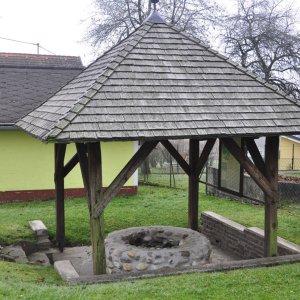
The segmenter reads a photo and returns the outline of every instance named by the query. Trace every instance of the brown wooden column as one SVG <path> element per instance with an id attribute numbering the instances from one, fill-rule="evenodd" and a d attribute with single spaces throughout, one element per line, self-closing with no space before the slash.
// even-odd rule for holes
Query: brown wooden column
<path id="1" fill-rule="evenodd" d="M 99 141 L 94 143 L 87 143 L 88 163 L 89 192 L 88 194 L 89 200 L 91 207 L 90 226 L 91 230 L 91 237 L 93 257 L 93 268 L 94 274 L 105 274 L 106 272 L 105 250 L 104 237 L 104 211 L 97 216 L 93 213 L 95 208 L 97 204 L 101 204 L 103 201 L 102 178 L 102 173 L 101 150 Z"/>
<path id="2" fill-rule="evenodd" d="M 198 212 L 199 190 L 199 183 L 197 171 L 197 165 L 199 157 L 199 140 L 195 139 L 190 139 L 189 144 L 189 157 L 190 173 L 189 178 L 188 201 L 188 227 L 194 230 L 198 230 Z"/>
<path id="3" fill-rule="evenodd" d="M 55 144 L 54 148 L 55 150 L 55 177 L 54 175 L 56 194 L 56 240 L 58 244 L 59 249 L 62 253 L 64 247 L 65 233 L 65 223 L 64 200 L 64 161 L 66 149 L 66 144 Z"/>
<path id="4" fill-rule="evenodd" d="M 275 196 L 271 197 L 265 193 L 265 226 L 264 230 L 265 232 L 264 249 L 264 253 L 266 257 L 275 256 L 277 255 L 277 234 L 278 222 L 277 218 L 278 198 L 278 168 L 279 137 L 266 137 L 265 152 L 265 161 L 266 177 L 269 181 Z"/>

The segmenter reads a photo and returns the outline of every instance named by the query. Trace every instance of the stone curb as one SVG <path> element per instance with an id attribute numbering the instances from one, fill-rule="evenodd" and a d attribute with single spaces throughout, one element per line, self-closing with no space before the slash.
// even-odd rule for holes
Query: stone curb
<path id="1" fill-rule="evenodd" d="M 300 262 L 300 254 L 294 254 L 296 255 L 276 256 L 278 257 L 260 258 L 247 260 L 243 260 L 223 263 L 203 265 L 203 266 L 196 268 L 187 268 L 175 269 L 171 270 L 169 269 L 145 272 L 141 272 L 138 274 L 120 274 L 106 275 L 83 276 L 63 278 L 67 282 L 72 285 L 79 284 L 87 284 L 106 283 L 120 281 L 127 281 L 139 279 L 144 279 L 156 277 L 169 276 L 193 273 L 197 273 L 218 272 L 241 269 L 253 268 L 260 267 L 267 267 L 293 263 Z"/>
<path id="2" fill-rule="evenodd" d="M 56 261 L 54 264 L 54 269 L 58 272 L 62 279 L 68 282 L 69 282 L 79 277 L 78 273 L 77 272 L 70 261 L 68 260 L 64 260 L 62 261 Z"/>

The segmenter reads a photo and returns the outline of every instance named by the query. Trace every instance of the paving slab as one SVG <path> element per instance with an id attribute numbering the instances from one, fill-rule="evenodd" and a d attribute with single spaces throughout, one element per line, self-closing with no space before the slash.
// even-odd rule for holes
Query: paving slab
<path id="1" fill-rule="evenodd" d="M 28 263 L 28 260 L 26 255 L 24 251 L 21 246 L 6 246 L 8 247 L 4 247 L 1 251 L 2 254 L 12 257 L 17 263 Z"/>
<path id="2" fill-rule="evenodd" d="M 59 274 L 62 278 L 63 280 L 68 281 L 73 280 L 79 277 L 78 273 L 77 273 L 72 264 L 69 260 L 61 260 L 63 261 L 58 261 L 54 263 L 54 267 L 55 269 Z"/>
<path id="3" fill-rule="evenodd" d="M 28 259 L 31 264 L 41 265 L 45 266 L 49 266 L 50 264 L 50 262 L 48 256 L 44 253 L 37 252 L 28 256 Z"/>

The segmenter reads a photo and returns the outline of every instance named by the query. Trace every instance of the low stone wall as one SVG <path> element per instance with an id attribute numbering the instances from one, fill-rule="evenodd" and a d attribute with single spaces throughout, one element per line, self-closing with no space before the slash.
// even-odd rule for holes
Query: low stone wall
<path id="1" fill-rule="evenodd" d="M 221 248 L 232 252 L 238 256 L 247 259 L 264 257 L 264 231 L 256 227 L 252 227 L 248 228 L 242 225 L 215 213 L 206 211 L 202 213 L 201 233 L 205 235 L 210 239 L 211 243 L 217 245 Z M 297 245 L 281 238 L 278 238 L 278 254 L 283 255 L 300 254 L 300 246 Z"/>
<path id="2" fill-rule="evenodd" d="M 279 182 L 278 186 L 279 192 L 279 197 L 280 201 L 289 201 L 300 202 L 300 184 L 289 182 Z M 244 178 L 243 191 L 244 189 L 244 195 L 263 202 L 264 200 L 264 195 L 262 191 L 250 176 L 245 175 Z M 211 186 L 207 186 L 207 194 L 210 195 L 238 200 L 242 200 L 248 202 L 253 202 L 246 198 L 237 196 L 218 189 L 218 188 Z M 215 186 L 218 186 L 218 169 L 216 168 L 208 167 L 207 171 L 207 175 L 208 183 Z"/>

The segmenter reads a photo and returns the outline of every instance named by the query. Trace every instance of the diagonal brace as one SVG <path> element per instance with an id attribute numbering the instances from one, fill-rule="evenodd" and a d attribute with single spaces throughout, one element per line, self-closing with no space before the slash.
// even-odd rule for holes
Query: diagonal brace
<path id="1" fill-rule="evenodd" d="M 264 159 L 263 159 L 259 150 L 253 138 L 246 138 L 244 139 L 248 150 L 251 156 L 254 163 L 263 174 L 266 175 L 266 169 Z"/>
<path id="2" fill-rule="evenodd" d="M 180 166 L 185 172 L 189 177 L 191 173 L 190 165 L 189 167 L 189 165 L 179 153 L 171 143 L 170 141 L 166 140 L 162 140 L 161 143 L 167 150 L 177 162 Z"/>
<path id="3" fill-rule="evenodd" d="M 277 198 L 277 194 L 272 188 L 269 181 L 266 178 L 261 172 L 251 161 L 247 156 L 245 156 L 242 150 L 236 143 L 232 138 L 223 138 L 222 141 L 228 150 L 249 174 L 260 188 L 270 197 L 273 198 Z"/>
<path id="4" fill-rule="evenodd" d="M 214 146 L 216 139 L 208 139 L 198 160 L 195 170 L 196 176 L 199 177 L 205 165 L 210 154 L 212 149 Z"/>
<path id="5" fill-rule="evenodd" d="M 148 156 L 158 143 L 157 141 L 148 141 L 150 142 L 145 142 L 130 160 L 117 176 L 104 193 L 104 197 L 102 202 L 96 205 L 93 213 L 93 217 L 96 218 L 100 215 L 111 200 L 118 192 L 121 188 L 126 182 L 133 174 L 140 165 Z"/>

